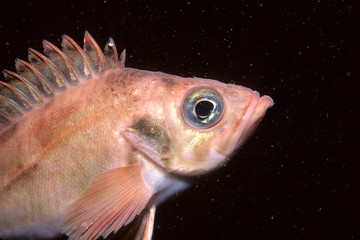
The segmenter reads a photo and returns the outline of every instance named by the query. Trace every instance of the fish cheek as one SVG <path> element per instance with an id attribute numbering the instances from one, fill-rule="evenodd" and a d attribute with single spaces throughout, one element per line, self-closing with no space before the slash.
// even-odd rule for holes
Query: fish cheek
<path id="1" fill-rule="evenodd" d="M 170 167 L 172 152 L 171 154 L 172 145 L 166 129 L 164 128 L 165 124 L 161 123 L 157 120 L 148 116 L 138 120 L 131 128 L 136 131 L 139 136 L 144 139 L 155 152 L 159 155 L 162 166 L 167 169 Z"/>
<path id="2" fill-rule="evenodd" d="M 202 162 L 206 161 L 208 154 L 210 150 L 211 145 L 210 145 L 213 134 L 212 132 L 197 132 L 199 133 L 195 133 L 194 138 L 196 140 L 190 147 L 192 150 L 194 156 L 194 160 L 197 162 Z"/>

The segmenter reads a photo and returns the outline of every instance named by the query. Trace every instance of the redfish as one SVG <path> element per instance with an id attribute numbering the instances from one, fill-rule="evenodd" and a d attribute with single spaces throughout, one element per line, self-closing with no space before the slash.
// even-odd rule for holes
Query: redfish
<path id="1" fill-rule="evenodd" d="M 0 239 L 19 237 L 50 238 L 62 233 L 68 235 L 70 239 L 95 239 L 108 236 L 136 220 L 138 224 L 134 224 L 135 239 L 151 239 L 155 212 L 157 205 L 171 195 L 187 187 L 185 177 L 207 173 L 223 165 L 253 131 L 273 102 L 269 96 L 260 97 L 258 92 L 245 87 L 202 78 L 185 78 L 160 72 L 145 71 L 125 67 L 125 50 L 119 57 L 114 42 L 110 37 L 103 52 L 87 31 L 84 38 L 84 48 L 80 47 L 67 35 L 62 36 L 61 50 L 47 41 L 43 41 L 44 54 L 29 48 L 28 62 L 16 59 L 16 73 L 4 69 L 5 81 L 0 81 Z"/>

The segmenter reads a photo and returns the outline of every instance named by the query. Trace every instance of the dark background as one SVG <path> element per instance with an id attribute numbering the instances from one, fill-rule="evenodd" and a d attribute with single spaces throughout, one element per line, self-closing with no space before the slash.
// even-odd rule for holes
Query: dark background
<path id="1" fill-rule="evenodd" d="M 337 1 L 314 0 L 310 1 L 255 1 L 251 0 L 231 1 L 163 1 L 156 3 L 145 1 L 89 1 L 5 1 L 0 10 L 0 68 L 14 70 L 15 57 L 26 59 L 28 46 L 40 50 L 42 40 L 46 39 L 59 46 L 61 34 L 65 33 L 81 44 L 84 33 L 87 29 L 102 47 L 111 35 L 120 49 L 127 48 L 127 66 L 137 68 L 165 72 L 188 77 L 194 76 L 211 78 L 243 85 L 273 97 L 276 106 L 270 109 L 255 133 L 225 168 L 192 180 L 193 187 L 166 202 L 158 208 L 155 225 L 154 239 L 323 239 L 360 239 L 358 200 L 354 200 L 355 191 L 360 192 L 356 181 L 359 157 L 354 149 L 358 144 L 358 124 L 355 120 L 355 114 L 359 108 L 359 91 L 354 84 L 359 78 L 359 55 L 354 53 L 360 42 L 354 39 L 359 30 L 357 15 L 359 9 L 349 0 Z"/>

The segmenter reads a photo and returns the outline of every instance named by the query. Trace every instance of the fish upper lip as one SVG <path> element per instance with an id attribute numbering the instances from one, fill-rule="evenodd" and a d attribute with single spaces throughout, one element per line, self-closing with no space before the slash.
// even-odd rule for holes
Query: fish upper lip
<path id="1" fill-rule="evenodd" d="M 244 143 L 245 140 L 250 136 L 249 132 L 257 126 L 256 122 L 261 120 L 267 109 L 273 105 L 273 101 L 270 96 L 265 95 L 261 97 L 257 91 L 254 91 L 253 99 L 250 104 L 247 108 L 244 115 L 238 118 L 238 124 L 234 132 L 235 132 L 228 144 L 228 146 L 224 152 L 220 150 L 215 148 L 219 153 L 229 156 Z"/>
<path id="2" fill-rule="evenodd" d="M 258 92 L 256 90 L 255 93 L 255 98 L 246 111 L 245 115 L 243 116 L 241 121 L 242 121 L 237 129 L 240 133 L 239 134 L 238 142 L 236 146 L 238 147 L 243 144 L 245 140 L 252 134 L 249 134 L 253 129 L 257 127 L 258 124 L 265 114 L 267 109 L 273 106 L 274 102 L 272 98 L 266 95 L 260 97 Z M 248 118 L 247 119 L 246 118 L 244 122 L 244 117 Z"/>

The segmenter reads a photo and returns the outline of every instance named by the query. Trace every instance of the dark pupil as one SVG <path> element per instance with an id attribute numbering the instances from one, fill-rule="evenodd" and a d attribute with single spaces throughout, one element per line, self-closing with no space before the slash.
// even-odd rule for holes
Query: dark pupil
<path id="1" fill-rule="evenodd" d="M 212 112 L 214 108 L 214 106 L 212 102 L 208 101 L 201 101 L 197 103 L 195 107 L 195 111 L 198 118 L 203 119 L 207 118 Z"/>

